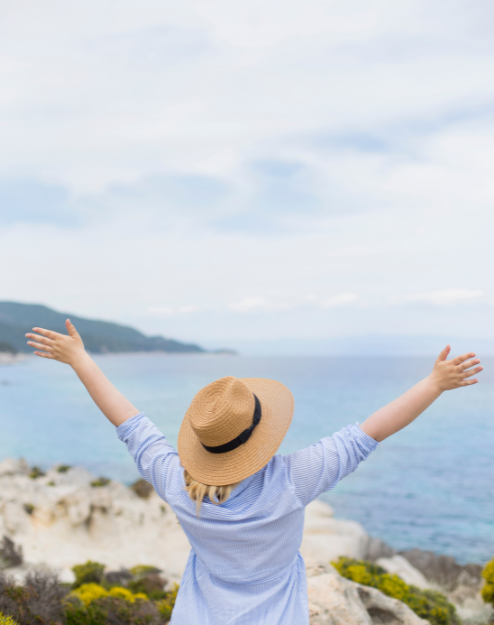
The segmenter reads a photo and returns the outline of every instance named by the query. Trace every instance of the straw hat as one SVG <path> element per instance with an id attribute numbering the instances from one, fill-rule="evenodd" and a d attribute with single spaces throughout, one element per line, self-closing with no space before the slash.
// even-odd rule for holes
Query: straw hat
<path id="1" fill-rule="evenodd" d="M 229 485 L 249 477 L 266 465 L 276 452 L 290 426 L 295 402 L 291 393 L 283 384 L 270 379 L 224 377 L 206 386 L 196 394 L 184 418 L 178 437 L 178 449 L 181 463 L 193 479 L 212 486 Z"/>

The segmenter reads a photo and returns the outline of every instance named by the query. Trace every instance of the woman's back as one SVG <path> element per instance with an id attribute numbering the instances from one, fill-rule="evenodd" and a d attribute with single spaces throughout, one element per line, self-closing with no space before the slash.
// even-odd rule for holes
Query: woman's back
<path id="1" fill-rule="evenodd" d="M 330 489 L 343 477 L 355 469 L 378 444 L 355 425 L 349 426 L 333 436 L 325 438 L 310 447 L 286 456 L 275 455 L 264 468 L 244 480 L 234 489 L 226 502 L 216 505 L 205 498 L 198 517 L 195 504 L 185 489 L 184 472 L 178 454 L 151 422 L 142 413 L 120 425 L 117 431 L 120 439 L 125 441 L 142 476 L 152 483 L 160 496 L 171 505 L 191 543 L 192 548 L 171 622 L 183 625 L 195 624 L 214 625 L 249 623 L 292 624 L 302 625 L 308 621 L 304 563 L 298 551 L 302 540 L 305 506 L 320 494 Z"/>

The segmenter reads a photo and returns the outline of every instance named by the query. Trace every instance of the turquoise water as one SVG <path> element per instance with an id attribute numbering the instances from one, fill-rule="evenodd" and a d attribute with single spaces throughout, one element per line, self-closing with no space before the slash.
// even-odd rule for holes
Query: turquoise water
<path id="1" fill-rule="evenodd" d="M 412 425 L 384 442 L 370 458 L 326 496 L 339 517 L 360 521 L 369 533 L 381 538 L 398 549 L 416 547 L 454 556 L 461 562 L 485 562 L 494 555 L 494 360 L 483 359 L 484 371 L 479 385 L 446 393 Z M 140 355 L 102 356 L 97 359 L 103 370 L 125 395 L 159 426 L 171 442 L 175 444 L 182 417 L 195 392 L 210 381 L 226 375 L 274 378 L 286 384 L 295 395 L 296 409 L 292 425 L 280 449 L 283 454 L 306 446 L 352 422 L 363 422 L 372 412 L 391 400 L 429 373 L 432 363 L 430 358 L 272 358 Z M 114 433 L 114 429 L 99 412 L 70 368 L 62 364 L 34 358 L 13 366 L 0 366 L 0 456 L 25 457 L 30 464 L 47 467 L 56 462 L 85 465 L 96 473 L 129 482 L 138 477 L 133 463 Z"/>

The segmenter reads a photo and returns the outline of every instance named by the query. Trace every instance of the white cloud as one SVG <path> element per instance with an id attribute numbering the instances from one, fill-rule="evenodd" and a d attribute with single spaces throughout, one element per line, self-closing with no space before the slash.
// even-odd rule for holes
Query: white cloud
<path id="1" fill-rule="evenodd" d="M 405 295 L 402 299 L 412 302 L 427 302 L 437 306 L 449 306 L 461 302 L 478 299 L 484 295 L 483 291 L 478 289 L 456 288 L 451 289 L 446 289 Z"/>
<path id="2" fill-rule="evenodd" d="M 289 308 L 288 304 L 270 302 L 264 298 L 259 296 L 249 296 L 237 301 L 230 303 L 230 309 L 236 312 L 246 313 L 256 311 L 266 311 L 285 310 Z"/>
<path id="3" fill-rule="evenodd" d="M 148 307 L 147 312 L 153 315 L 157 315 L 160 316 L 165 315 L 169 315 L 173 314 L 174 310 L 172 307 Z"/>
<path id="4" fill-rule="evenodd" d="M 149 307 L 146 311 L 152 315 L 165 316 L 180 314 L 187 314 L 199 311 L 199 307 L 194 305 L 187 305 L 185 306 L 179 306 L 174 308 L 166 306 L 162 307 Z"/>
<path id="5" fill-rule="evenodd" d="M 330 308 L 344 306 L 354 302 L 358 299 L 358 295 L 355 293 L 341 293 L 326 299 L 321 302 L 320 305 L 323 308 Z"/>

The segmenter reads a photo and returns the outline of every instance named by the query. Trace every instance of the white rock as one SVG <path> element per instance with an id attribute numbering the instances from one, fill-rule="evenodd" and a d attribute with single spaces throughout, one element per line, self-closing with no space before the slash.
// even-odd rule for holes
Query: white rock
<path id="1" fill-rule="evenodd" d="M 403 557 L 399 555 L 395 555 L 390 558 L 380 558 L 375 562 L 389 573 L 398 575 L 404 581 L 408 584 L 426 589 L 432 587 L 423 574 L 419 571 Z"/>
<path id="2" fill-rule="evenodd" d="M 329 562 L 335 560 L 340 556 L 345 556 L 362 560 L 365 554 L 368 541 L 368 537 L 363 527 L 357 522 L 334 519 L 331 507 L 320 500 L 315 500 L 306 507 L 304 534 L 300 550 L 304 558 Z"/>
<path id="3" fill-rule="evenodd" d="M 6 458 L 0 462 L 0 477 L 6 476 L 21 475 L 27 475 L 29 472 L 29 468 L 27 464 L 24 459 L 17 460 L 10 458 Z"/>
<path id="4" fill-rule="evenodd" d="M 89 486 L 91 482 L 96 480 L 96 478 L 93 474 L 83 467 L 74 467 L 63 473 L 60 473 L 55 470 L 46 474 L 49 481 L 50 477 L 57 485 L 84 486 Z"/>
<path id="5" fill-rule="evenodd" d="M 60 582 L 62 583 L 73 584 L 75 581 L 75 576 L 74 572 L 70 569 L 66 568 L 61 568 L 57 570 L 55 570 L 55 572 Z"/>
<path id="6" fill-rule="evenodd" d="M 60 504 L 65 507 L 69 521 L 73 527 L 87 521 L 88 521 L 91 514 L 91 500 L 90 495 L 87 490 L 80 489 L 80 491 L 72 493 L 61 500 Z"/>
<path id="7" fill-rule="evenodd" d="M 312 565 L 307 569 L 308 577 L 309 612 L 311 625 L 425 625 L 429 622 L 419 618 L 409 607 L 397 600 L 388 597 L 376 589 L 359 585 L 342 577 L 331 567 L 323 565 L 317 568 Z"/>
<path id="8" fill-rule="evenodd" d="M 420 618 L 406 605 L 399 600 L 388 597 L 378 590 L 367 586 L 363 586 L 359 584 L 355 584 L 358 588 L 358 594 L 374 625 L 422 625 L 429 624 L 429 621 Z"/>
<path id="9" fill-rule="evenodd" d="M 340 576 L 332 573 L 328 573 L 308 579 L 309 614 L 311 625 L 372 625 L 372 621 L 361 601 L 356 587 Z"/>
<path id="10" fill-rule="evenodd" d="M 8 502 L 3 507 L 3 523 L 6 529 L 10 534 L 15 535 L 26 530 L 29 525 L 28 520 L 28 516 L 22 505 L 20 503 L 12 502 Z"/>

